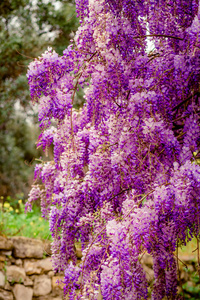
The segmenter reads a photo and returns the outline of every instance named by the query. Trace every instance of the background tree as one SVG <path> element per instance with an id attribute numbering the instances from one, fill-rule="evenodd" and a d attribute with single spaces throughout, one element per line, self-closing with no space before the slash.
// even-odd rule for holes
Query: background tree
<path id="1" fill-rule="evenodd" d="M 75 6 L 73 1 L 54 1 L 44 2 L 39 0 L 35 2 L 28 0 L 8 0 L 0 2 L 0 99 L 0 145 L 0 194 L 4 196 L 8 195 L 13 196 L 18 192 L 24 192 L 26 197 L 30 182 L 29 178 L 34 169 L 26 164 L 33 164 L 34 158 L 43 154 L 35 150 L 35 133 L 38 129 L 34 123 L 38 117 L 30 104 L 29 88 L 27 83 L 26 72 L 27 66 L 31 60 L 39 55 L 49 46 L 53 46 L 60 55 L 69 43 L 70 35 L 76 30 L 78 23 L 75 12 Z"/>

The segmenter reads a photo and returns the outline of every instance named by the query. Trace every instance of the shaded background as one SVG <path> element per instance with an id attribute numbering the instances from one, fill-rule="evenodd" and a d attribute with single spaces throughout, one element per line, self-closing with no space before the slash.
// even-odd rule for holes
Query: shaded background
<path id="1" fill-rule="evenodd" d="M 36 57 L 40 55 L 50 46 L 61 55 L 63 51 L 69 44 L 78 26 L 79 21 L 76 15 L 74 1 L 23 0 L 1 0 L 0 3 L 0 195 L 2 199 L 8 197 L 16 197 L 17 193 L 26 198 L 32 184 L 35 160 L 43 155 L 42 149 L 36 150 L 35 142 L 39 133 L 39 129 L 37 123 L 37 108 L 33 109 L 30 99 L 26 75 L 28 64 Z"/>

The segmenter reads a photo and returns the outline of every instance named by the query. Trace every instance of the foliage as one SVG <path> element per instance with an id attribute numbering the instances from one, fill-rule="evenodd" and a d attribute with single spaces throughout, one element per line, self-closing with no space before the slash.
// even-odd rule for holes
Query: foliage
<path id="1" fill-rule="evenodd" d="M 200 167 L 198 163 L 200 139 L 199 114 L 200 42 L 199 2 L 195 0 L 187 1 L 162 1 L 102 0 L 98 1 L 76 0 L 77 13 L 81 21 L 73 43 L 60 56 L 50 48 L 44 54 L 29 65 L 28 78 L 32 100 L 39 104 L 39 119 L 42 132 L 37 143 L 47 152 L 49 145 L 54 144 L 54 158 L 49 162 L 38 164 L 35 169 L 35 183 L 29 195 L 28 210 L 36 199 L 40 199 L 43 217 L 49 218 L 51 232 L 53 239 L 52 250 L 55 270 L 65 270 L 65 293 L 69 293 L 69 299 L 97 299 L 100 285 L 103 300 L 147 299 L 147 280 L 140 262 L 141 256 L 146 252 L 153 256 L 155 282 L 152 291 L 152 299 L 177 299 L 177 258 L 174 253 L 178 246 L 185 244 L 194 236 L 197 243 L 197 252 L 199 252 L 200 196 Z M 79 87 L 84 89 L 86 103 L 78 111 L 73 108 L 75 93 Z M 76 240 L 81 240 L 83 251 L 82 265 L 77 266 L 74 245 Z M 148 39 L 154 46 L 154 50 L 148 51 Z"/>
<path id="2" fill-rule="evenodd" d="M 0 131 L 1 150 L 0 161 L 0 176 L 1 186 L 0 188 L 3 195 L 8 195 L 8 191 L 12 195 L 17 191 L 21 190 L 27 193 L 27 191 L 30 187 L 30 173 L 33 172 L 33 168 L 32 161 L 38 154 L 42 155 L 41 151 L 36 152 L 35 145 L 35 140 L 39 130 L 37 126 L 31 125 L 29 124 L 19 116 L 15 115 L 13 118 L 8 121 L 6 125 L 6 131 Z"/>
<path id="3" fill-rule="evenodd" d="M 54 1 L 54 3 L 49 2 L 25 0 L 12 0 L 10 1 L 1 1 L 0 6 L 0 40 L 4 42 L 0 42 L 0 95 L 1 99 L 0 108 L 0 142 L 1 146 L 0 157 L 0 193 L 5 196 L 10 195 L 14 196 L 18 192 L 22 191 L 27 194 L 26 186 L 30 186 L 29 179 L 31 173 L 33 173 L 33 168 L 28 167 L 24 162 L 28 159 L 28 163 L 32 162 L 34 158 L 40 156 L 41 152 L 37 153 L 34 149 L 33 140 L 38 133 L 36 126 L 32 126 L 31 131 L 34 133 L 27 135 L 27 131 L 30 131 L 30 121 L 34 123 L 36 115 L 30 104 L 30 98 L 28 85 L 26 75 L 27 66 L 33 58 L 38 56 L 48 45 L 52 45 L 61 54 L 63 49 L 69 44 L 70 36 L 77 27 L 78 20 L 75 15 L 75 7 L 73 1 Z M 15 127 L 19 129 L 19 123 L 20 122 L 21 138 L 17 140 Z M 19 106 L 22 112 L 20 121 L 18 115 Z M 29 119 L 29 123 L 25 119 L 27 115 Z M 8 148 L 14 149 L 11 152 Z"/>
<path id="4" fill-rule="evenodd" d="M 5 202 L 0 204 L 0 235 L 13 236 L 18 235 L 33 238 L 38 238 L 46 240 L 51 238 L 49 230 L 49 225 L 47 221 L 40 217 L 41 213 L 37 206 L 34 206 L 32 211 L 24 215 L 24 205 L 22 199 L 13 199 L 8 196 Z"/>
<path id="5" fill-rule="evenodd" d="M 199 276 L 196 275 L 196 272 L 193 272 L 192 280 L 188 282 L 187 282 L 182 286 L 183 292 L 181 294 L 184 298 L 182 299 L 190 299 L 192 300 L 199 299 L 200 295 L 200 287 Z"/>

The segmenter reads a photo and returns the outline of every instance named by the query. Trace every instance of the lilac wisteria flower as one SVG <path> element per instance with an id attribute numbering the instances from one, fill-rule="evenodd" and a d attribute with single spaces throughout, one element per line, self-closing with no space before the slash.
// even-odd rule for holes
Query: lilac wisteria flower
<path id="1" fill-rule="evenodd" d="M 53 238 L 52 247 L 53 264 L 55 271 L 65 271 L 64 292 L 71 299 L 111 300 L 148 299 L 148 282 L 140 261 L 141 256 L 146 252 L 153 257 L 154 282 L 151 295 L 153 300 L 170 299 L 177 299 L 177 258 L 174 253 L 178 246 L 184 244 L 194 236 L 199 244 L 200 226 L 200 168 L 199 163 L 200 141 L 200 95 L 199 91 L 200 73 L 199 44 L 200 36 L 200 6 L 198 0 L 185 1 L 157 0 L 146 1 L 134 0 L 76 0 L 77 15 L 80 19 L 80 26 L 71 45 L 60 56 L 50 49 L 30 64 L 27 75 L 33 102 L 39 103 L 39 119 L 41 130 L 37 145 L 41 147 L 47 152 L 48 147 L 53 146 L 53 160 L 36 165 L 35 173 L 35 184 L 30 192 L 27 206 L 30 210 L 33 200 L 40 199 L 43 217 L 49 218 L 50 230 Z M 79 110 L 73 109 L 76 93 L 79 87 L 83 88 L 85 102 Z M 75 243 L 81 242 L 83 257 L 77 266 Z M 152 50 L 148 52 L 148 40 L 152 43 Z"/>

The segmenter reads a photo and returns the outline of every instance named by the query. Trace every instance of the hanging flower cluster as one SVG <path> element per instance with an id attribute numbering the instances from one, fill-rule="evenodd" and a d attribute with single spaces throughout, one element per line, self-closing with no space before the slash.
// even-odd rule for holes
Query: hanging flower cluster
<path id="1" fill-rule="evenodd" d="M 170 299 L 177 299 L 177 259 L 174 253 L 177 248 L 195 236 L 198 242 L 200 232 L 200 167 L 198 163 L 200 147 L 200 96 L 199 92 L 200 72 L 200 13 L 198 0 L 152 0 L 146 1 L 134 0 L 76 0 L 77 13 L 80 18 L 80 26 L 71 45 L 60 56 L 50 49 L 29 65 L 28 78 L 32 100 L 39 103 L 39 119 L 42 132 L 38 140 L 38 145 L 46 151 L 53 144 L 54 160 L 35 166 L 35 184 L 30 192 L 27 209 L 31 207 L 33 201 L 40 198 L 43 216 L 49 218 L 51 232 L 53 239 L 52 248 L 54 270 L 65 272 L 65 292 L 71 300 L 98 299 L 99 292 L 105 300 L 147 299 L 148 292 L 146 276 L 140 263 L 140 256 L 146 252 L 153 256 L 155 278 L 152 296 L 153 300 Z M 85 104 L 78 111 L 73 108 L 76 92 L 80 86 L 84 91 Z M 81 241 L 83 255 L 81 264 L 76 267 L 76 255 L 74 246 L 76 241 Z M 155 48 L 148 52 L 148 42 Z"/>

